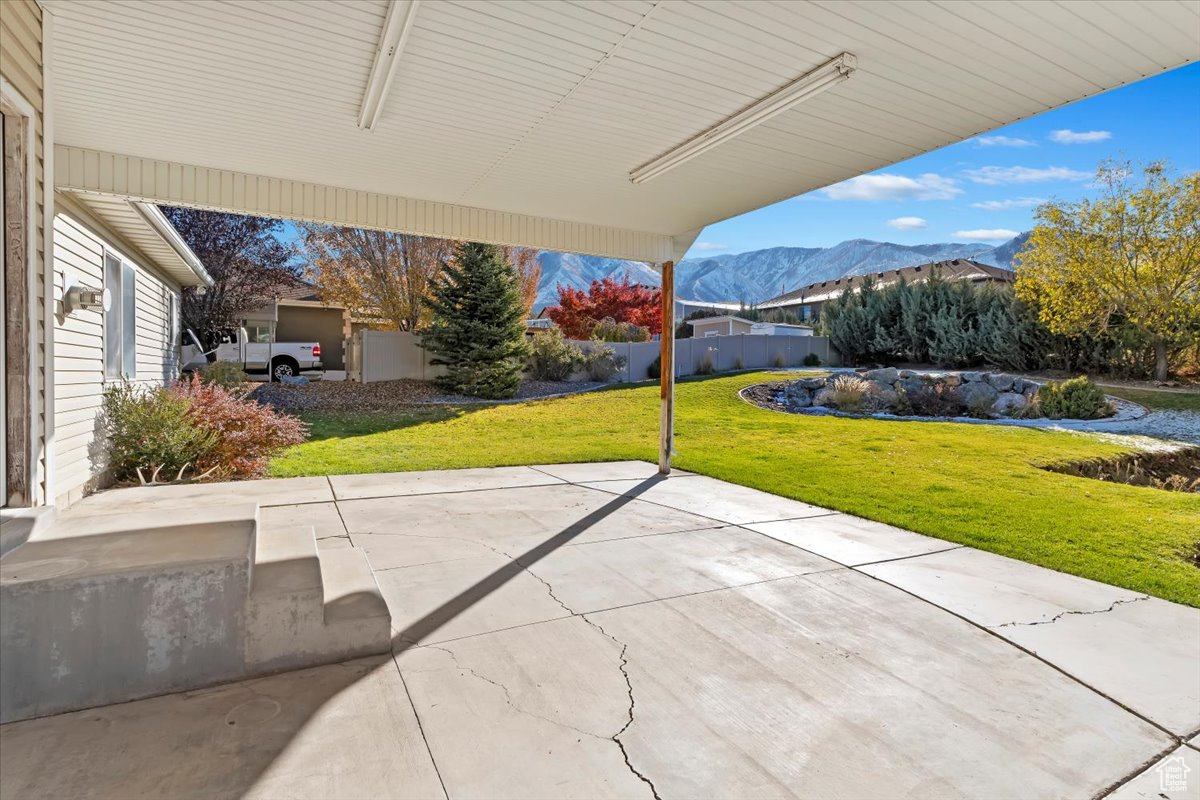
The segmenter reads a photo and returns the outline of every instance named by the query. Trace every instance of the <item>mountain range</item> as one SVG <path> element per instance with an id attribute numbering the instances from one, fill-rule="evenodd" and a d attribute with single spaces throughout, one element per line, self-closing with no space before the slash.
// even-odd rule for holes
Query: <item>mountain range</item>
<path id="1" fill-rule="evenodd" d="M 1025 244 L 1029 233 L 1023 233 L 997 246 L 975 243 L 943 243 L 907 245 L 858 239 L 846 241 L 827 248 L 778 247 L 735 254 L 724 254 L 683 260 L 676 267 L 676 294 L 683 299 L 759 303 L 785 292 L 816 282 L 865 273 L 957 258 L 968 258 L 989 265 L 1012 269 L 1014 256 Z M 640 262 L 547 251 L 538 254 L 542 269 L 536 308 L 557 303 L 557 287 L 561 284 L 585 290 L 594 279 L 629 274 L 635 283 L 659 286 L 660 277 L 645 264 Z"/>

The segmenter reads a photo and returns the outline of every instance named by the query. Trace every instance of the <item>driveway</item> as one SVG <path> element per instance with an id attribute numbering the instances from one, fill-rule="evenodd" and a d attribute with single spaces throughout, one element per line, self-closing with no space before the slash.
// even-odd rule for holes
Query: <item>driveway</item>
<path id="1" fill-rule="evenodd" d="M 659 480 L 648 463 L 623 462 L 267 481 L 235 486 L 262 504 L 263 536 L 283 526 L 314 524 L 321 546 L 364 548 L 393 615 L 394 654 L 184 693 L 0 727 L 0 786 L 5 797 L 783 798 L 991 798 L 1197 797 L 1200 780 L 1200 611 L 712 479 L 685 473 Z M 130 505 L 115 492 L 95 498 L 90 513 Z M 1161 791 L 1162 767 L 1191 781 L 1181 790 Z"/>

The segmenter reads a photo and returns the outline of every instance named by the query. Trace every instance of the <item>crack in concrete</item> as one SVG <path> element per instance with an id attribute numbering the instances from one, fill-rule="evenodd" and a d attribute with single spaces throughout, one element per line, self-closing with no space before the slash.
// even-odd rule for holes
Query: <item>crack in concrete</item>
<path id="1" fill-rule="evenodd" d="M 633 765 L 626 747 L 619 737 L 633 724 L 636 704 L 632 683 L 628 670 L 628 660 L 626 656 L 628 645 L 607 632 L 602 626 L 590 619 L 583 613 L 579 617 L 589 625 L 621 647 L 619 654 L 619 668 L 625 681 L 629 702 L 626 721 L 620 729 L 609 738 L 620 748 L 626 767 L 647 786 L 651 792 L 654 800 L 662 800 L 653 782 Z"/>
<path id="2" fill-rule="evenodd" d="M 533 718 L 561 727 L 598 740 L 606 740 L 606 737 L 530 711 L 518 705 L 513 698 L 511 692 L 507 686 L 486 676 L 469 666 L 462 664 L 455 653 L 447 648 L 436 645 L 422 645 L 427 648 L 443 652 L 450 656 L 456 667 L 482 681 L 498 688 L 502 691 L 507 705 L 518 713 Z"/>
<path id="3" fill-rule="evenodd" d="M 1021 622 L 1017 621 L 1004 623 L 993 627 L 999 628 L 1029 626 L 1035 626 L 1053 624 L 1063 617 L 1073 615 L 1089 615 L 1102 614 L 1110 612 L 1120 605 L 1129 604 L 1150 599 L 1148 595 L 1144 595 L 1135 598 L 1115 601 L 1106 608 L 1088 611 L 1069 610 L 1061 612 L 1050 619 L 1031 622 Z"/>

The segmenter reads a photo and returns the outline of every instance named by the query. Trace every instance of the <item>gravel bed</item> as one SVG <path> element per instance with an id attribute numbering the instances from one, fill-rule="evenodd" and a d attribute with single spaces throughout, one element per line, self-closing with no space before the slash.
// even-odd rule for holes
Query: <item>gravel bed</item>
<path id="1" fill-rule="evenodd" d="M 406 406 L 514 403 L 594 390 L 608 384 L 601 382 L 566 382 L 526 381 L 522 383 L 515 399 L 498 401 L 441 393 L 432 383 L 413 380 L 396 380 L 367 383 L 343 381 L 332 382 L 315 381 L 305 385 L 288 385 L 276 383 L 262 383 L 250 394 L 253 399 L 286 412 L 323 411 L 384 411 Z"/>

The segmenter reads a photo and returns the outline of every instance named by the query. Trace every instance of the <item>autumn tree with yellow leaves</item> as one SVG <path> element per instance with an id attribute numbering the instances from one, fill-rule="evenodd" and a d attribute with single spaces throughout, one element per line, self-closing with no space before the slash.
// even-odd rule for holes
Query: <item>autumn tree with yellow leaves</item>
<path id="1" fill-rule="evenodd" d="M 303 245 L 308 261 L 304 275 L 316 285 L 323 300 L 345 306 L 356 317 L 376 320 L 377 327 L 405 331 L 420 330 L 429 323 L 430 313 L 423 299 L 429 296 L 434 281 L 453 257 L 458 243 L 452 240 L 373 230 L 307 224 L 301 226 Z M 528 313 L 536 297 L 541 271 L 537 250 L 516 247 L 501 247 L 500 252 L 513 267 L 519 279 L 522 298 Z"/>
<path id="2" fill-rule="evenodd" d="M 1200 338 L 1200 172 L 1174 179 L 1165 164 L 1155 162 L 1142 169 L 1140 185 L 1134 185 L 1134 174 L 1127 164 L 1103 163 L 1097 173 L 1102 192 L 1098 199 L 1043 204 L 1035 213 L 1036 225 L 1018 259 L 1016 291 L 1021 298 L 1037 305 L 1041 322 L 1053 332 L 1070 336 L 1125 325 L 1143 333 L 1155 351 L 1155 379 L 1167 380 L 1172 354 L 1194 347 Z"/>

